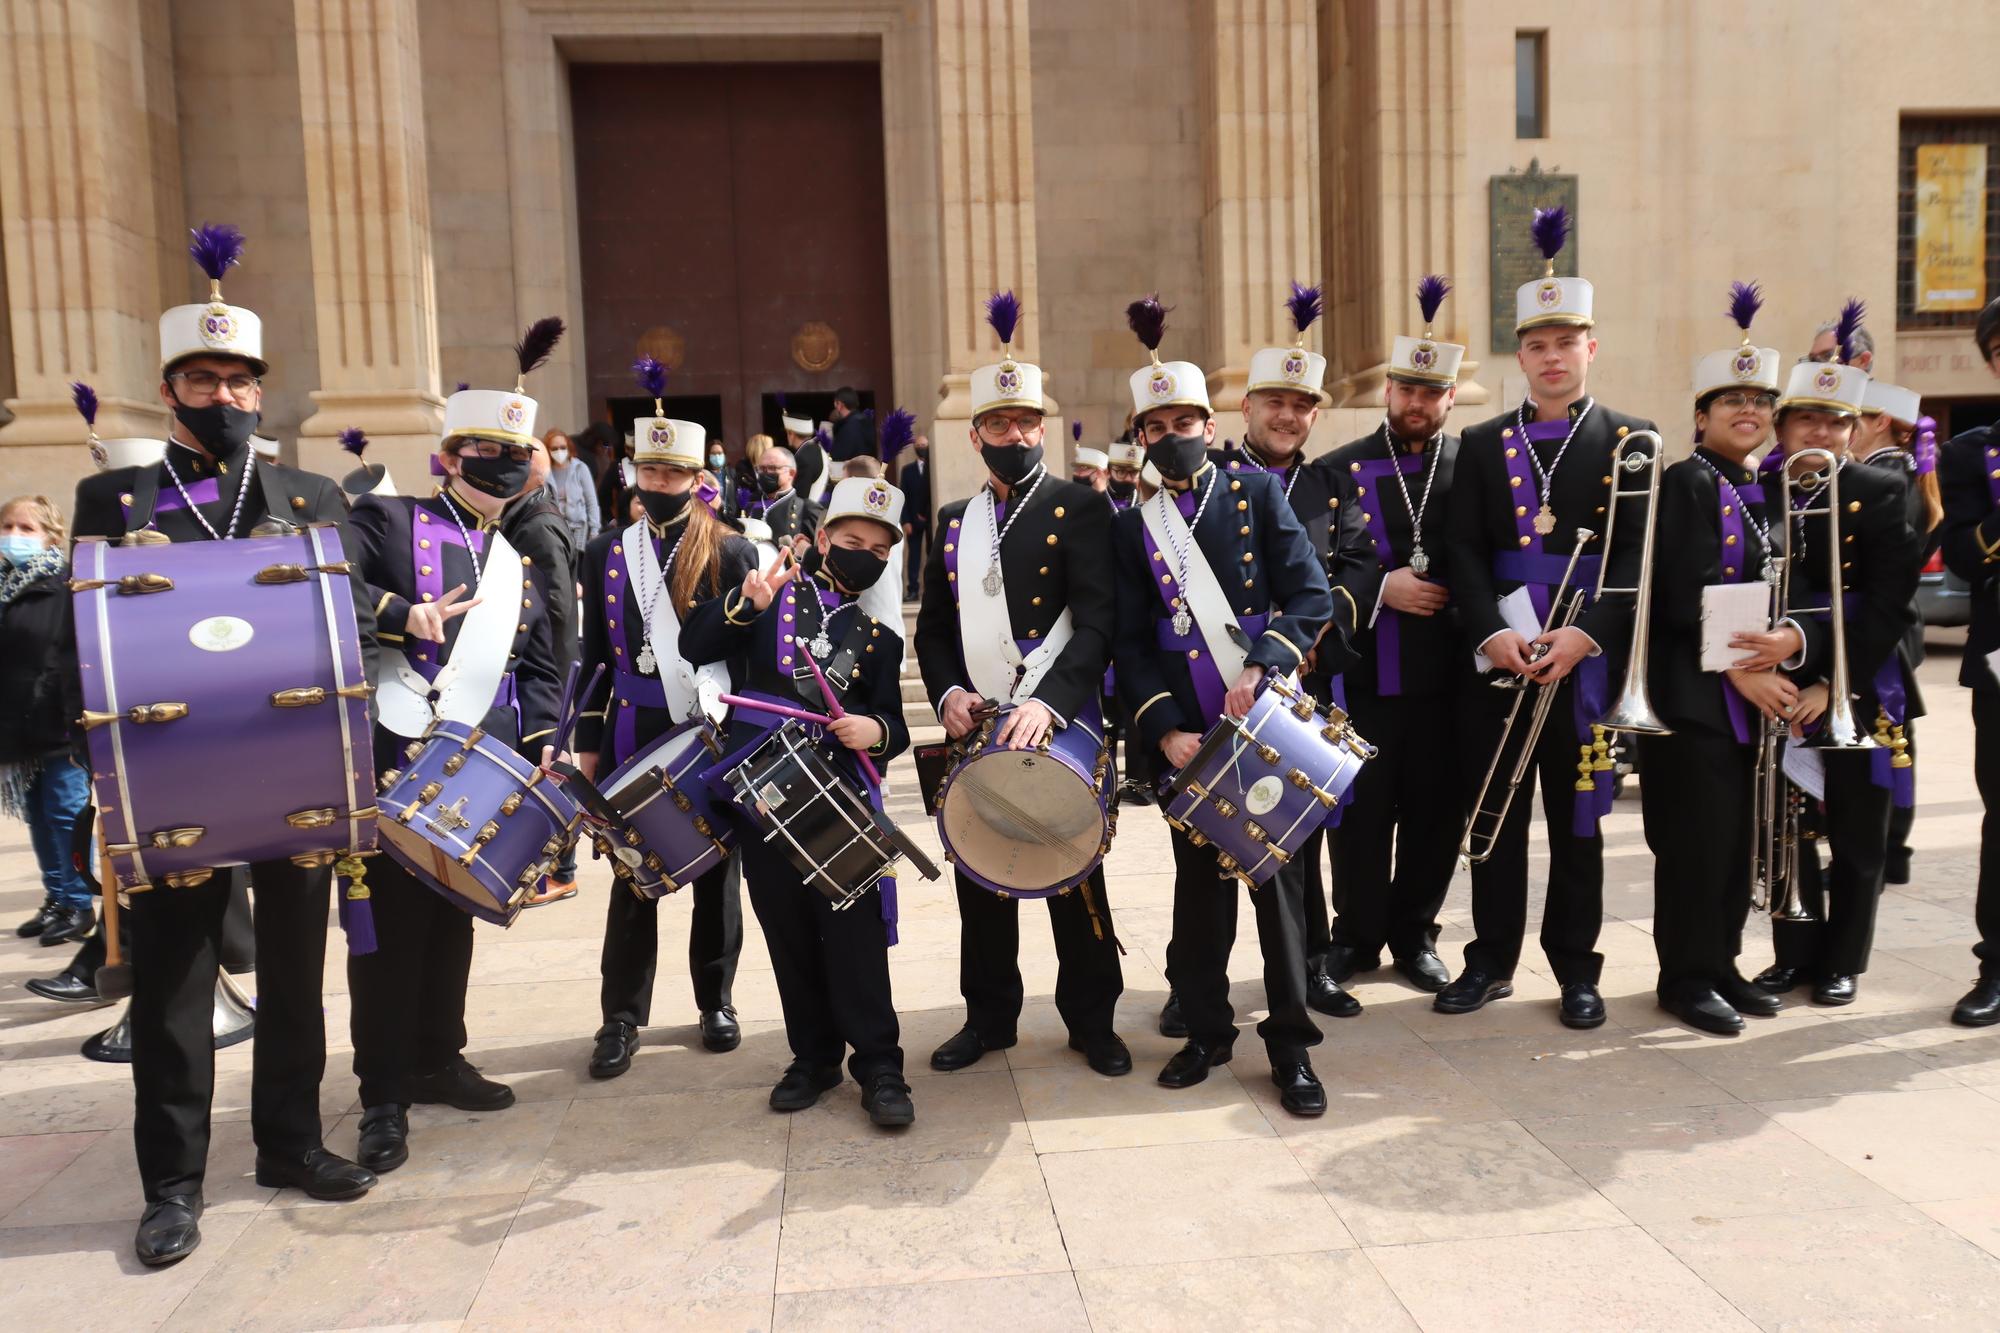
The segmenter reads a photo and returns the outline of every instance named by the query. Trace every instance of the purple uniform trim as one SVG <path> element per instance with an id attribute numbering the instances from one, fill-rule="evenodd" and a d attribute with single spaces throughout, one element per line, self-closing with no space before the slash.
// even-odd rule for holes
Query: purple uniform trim
<path id="1" fill-rule="evenodd" d="M 1739 584 L 1746 581 L 1748 573 L 1748 542 L 1751 536 L 1744 511 L 1753 504 L 1761 507 L 1764 503 L 1764 489 L 1761 483 L 1747 483 L 1739 486 L 1731 483 L 1741 504 L 1731 504 L 1725 487 L 1718 485 L 1718 513 L 1725 562 L 1731 548 L 1741 552 L 1736 565 L 1723 564 L 1723 584 Z M 1733 731 L 1740 744 L 1751 744 L 1757 739 L 1758 733 L 1752 729 L 1751 716 L 1753 711 L 1725 673 L 1719 673 L 1719 683 Z"/>
<path id="2" fill-rule="evenodd" d="M 1384 696 L 1401 696 L 1400 665 L 1401 660 L 1400 633 L 1403 614 L 1385 605 L 1379 606 L 1373 628 L 1376 652 L 1377 692 Z M 1409 477 L 1421 476 L 1430 456 L 1428 452 L 1398 457 L 1393 465 L 1388 458 L 1362 461 L 1353 471 L 1356 478 L 1374 487 L 1379 498 L 1387 494 L 1385 483 L 1394 469 Z M 1367 528 L 1374 539 L 1378 560 L 1385 574 L 1405 566 L 1406 560 L 1395 552 L 1386 521 L 1386 503 L 1379 503 L 1372 507 L 1362 506 Z"/>

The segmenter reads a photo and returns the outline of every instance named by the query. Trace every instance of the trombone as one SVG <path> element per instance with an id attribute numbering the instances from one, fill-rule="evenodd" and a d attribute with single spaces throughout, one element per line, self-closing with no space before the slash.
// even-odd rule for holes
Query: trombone
<path id="1" fill-rule="evenodd" d="M 1648 691 L 1648 664 L 1652 594 L 1652 576 L 1657 529 L 1656 522 L 1664 458 L 1662 439 L 1656 431 L 1644 430 L 1627 434 L 1614 453 L 1613 469 L 1614 480 L 1607 506 L 1604 548 L 1593 603 L 1608 593 L 1629 594 L 1635 597 L 1633 628 L 1630 639 L 1627 668 L 1618 698 L 1597 725 L 1607 731 L 1666 736 L 1672 732 L 1653 708 Z M 1620 501 L 1643 496 L 1646 501 L 1646 524 L 1636 585 L 1627 589 L 1604 586 L 1609 572 Z M 1624 489 L 1622 474 L 1636 474 L 1643 471 L 1648 475 L 1644 489 Z M 1642 445 L 1650 439 L 1650 451 Z"/>

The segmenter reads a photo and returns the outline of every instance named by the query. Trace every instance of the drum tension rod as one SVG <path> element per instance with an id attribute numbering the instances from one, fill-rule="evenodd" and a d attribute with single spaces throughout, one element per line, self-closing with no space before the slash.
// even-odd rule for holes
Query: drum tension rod
<path id="1" fill-rule="evenodd" d="M 74 593 L 94 590 L 115 584 L 119 593 L 127 595 L 140 595 L 172 590 L 174 586 L 173 580 L 168 576 L 157 573 L 141 573 L 119 577 L 115 580 L 105 579 L 70 579 L 68 585 L 69 590 Z"/>
<path id="2" fill-rule="evenodd" d="M 324 702 L 330 697 L 345 699 L 367 699 L 373 692 L 373 687 L 365 682 L 341 687 L 333 690 L 320 686 L 294 687 L 273 692 L 269 698 L 273 707 L 292 708 L 316 705 Z"/>
<path id="3" fill-rule="evenodd" d="M 102 712 L 87 710 L 80 715 L 80 724 L 87 730 L 122 720 L 138 724 L 165 723 L 188 717 L 189 705 L 183 702 L 162 702 L 138 705 L 125 712 Z"/>

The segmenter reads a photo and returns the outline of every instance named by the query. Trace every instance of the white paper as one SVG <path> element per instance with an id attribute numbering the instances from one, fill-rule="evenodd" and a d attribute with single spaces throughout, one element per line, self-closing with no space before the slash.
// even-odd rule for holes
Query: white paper
<path id="1" fill-rule="evenodd" d="M 1784 746 L 1782 768 L 1785 775 L 1794 785 L 1817 800 L 1824 800 L 1824 772 L 1823 753 L 1818 749 L 1802 747 L 1787 740 Z"/>
<path id="2" fill-rule="evenodd" d="M 2000 681 L 2000 648 L 1986 655 L 1985 661 L 1990 673 L 1992 674 L 1996 681 Z"/>
<path id="3" fill-rule="evenodd" d="M 1737 634 L 1766 632 L 1770 627 L 1771 594 L 1769 584 L 1759 581 L 1754 583 L 1706 585 L 1702 588 L 1700 638 L 1700 669 L 1705 672 L 1718 672 L 1731 668 L 1746 655 L 1746 650 L 1730 647 L 1730 640 Z"/>
<path id="4" fill-rule="evenodd" d="M 1529 589 L 1525 585 L 1495 600 L 1497 609 L 1507 626 L 1532 642 L 1542 631 L 1541 621 L 1535 610 Z M 1493 663 L 1484 653 L 1475 649 L 1474 656 L 1475 671 L 1482 673 L 1493 670 Z"/>

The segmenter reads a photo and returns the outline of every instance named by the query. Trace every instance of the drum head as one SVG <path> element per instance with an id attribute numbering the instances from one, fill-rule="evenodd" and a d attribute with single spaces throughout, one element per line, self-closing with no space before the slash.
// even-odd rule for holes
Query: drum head
<path id="1" fill-rule="evenodd" d="M 1104 840 L 1105 820 L 1098 794 L 1071 768 L 1045 754 L 1026 751 L 986 751 L 964 762 L 944 790 L 939 816 L 943 835 L 961 867 L 998 887 L 1030 893 L 1068 886 L 1090 869 Z"/>

